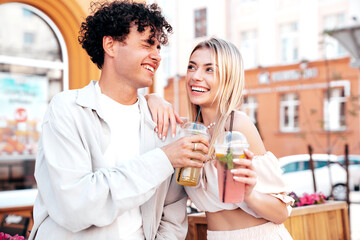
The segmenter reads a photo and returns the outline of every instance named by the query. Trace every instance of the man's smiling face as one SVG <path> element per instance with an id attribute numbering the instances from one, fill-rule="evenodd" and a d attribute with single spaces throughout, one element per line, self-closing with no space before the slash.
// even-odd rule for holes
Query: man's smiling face
<path id="1" fill-rule="evenodd" d="M 115 66 L 118 79 L 119 77 L 124 82 L 135 88 L 149 87 L 153 82 L 154 75 L 161 61 L 160 50 L 160 44 L 155 38 L 151 38 L 152 33 L 149 26 L 141 33 L 137 31 L 137 25 L 135 24 L 130 28 L 130 32 L 124 42 L 117 41 L 114 45 L 115 51 Z"/>

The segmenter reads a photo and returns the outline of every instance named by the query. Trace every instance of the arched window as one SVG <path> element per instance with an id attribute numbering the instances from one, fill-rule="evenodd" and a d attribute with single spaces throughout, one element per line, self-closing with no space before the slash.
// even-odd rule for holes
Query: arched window
<path id="1" fill-rule="evenodd" d="M 49 17 L 40 10 L 29 5 L 17 3 L 0 4 L 0 190 L 7 190 L 29 188 L 36 188 L 33 173 L 38 140 L 40 135 L 42 119 L 49 101 L 56 93 L 69 88 L 69 68 L 67 51 L 64 39 L 57 27 Z"/>

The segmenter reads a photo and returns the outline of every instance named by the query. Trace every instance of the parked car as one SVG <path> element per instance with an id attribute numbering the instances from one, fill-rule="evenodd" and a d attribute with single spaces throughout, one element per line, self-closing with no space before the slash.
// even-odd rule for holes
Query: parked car
<path id="1" fill-rule="evenodd" d="M 314 163 L 314 169 L 316 185 L 316 192 L 321 192 L 328 197 L 332 197 L 337 200 L 346 200 L 346 172 L 344 168 L 338 164 L 338 159 L 336 155 L 320 154 L 313 154 L 312 156 Z M 310 165 L 310 158 L 309 154 L 302 154 L 298 155 L 290 155 L 279 159 L 280 165 L 283 171 L 283 177 L 289 188 L 289 191 L 295 192 L 298 196 L 302 196 L 304 192 L 310 194 L 314 193 L 313 180 Z M 328 158 L 330 163 L 328 168 Z M 329 171 L 331 174 L 331 181 L 330 178 Z"/>
<path id="2" fill-rule="evenodd" d="M 348 166 L 349 173 L 349 180 L 353 183 L 354 187 L 354 190 L 360 190 L 360 155 L 350 155 L 348 156 L 349 160 L 349 168 Z M 340 155 L 339 157 L 338 155 L 338 161 L 342 164 L 344 165 L 344 155 Z"/>

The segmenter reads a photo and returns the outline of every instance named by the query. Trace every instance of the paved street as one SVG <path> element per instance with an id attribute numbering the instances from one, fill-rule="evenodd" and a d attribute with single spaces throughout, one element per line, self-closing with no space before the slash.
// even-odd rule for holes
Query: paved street
<path id="1" fill-rule="evenodd" d="M 350 192 L 350 200 L 351 204 L 350 205 L 350 226 L 351 236 L 351 240 L 360 240 L 360 191 L 354 191 Z"/>

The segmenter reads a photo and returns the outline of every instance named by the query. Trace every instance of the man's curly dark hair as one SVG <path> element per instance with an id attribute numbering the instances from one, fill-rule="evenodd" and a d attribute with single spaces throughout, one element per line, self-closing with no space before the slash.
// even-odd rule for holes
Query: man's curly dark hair
<path id="1" fill-rule="evenodd" d="M 138 3 L 125 0 L 125 1 L 116 0 L 112 2 L 92 2 L 91 5 L 92 12 L 81 25 L 78 40 L 81 45 L 87 52 L 93 62 L 100 68 L 101 70 L 104 62 L 104 51 L 102 43 L 104 36 L 111 36 L 116 40 L 121 42 L 125 40 L 129 33 L 133 23 L 137 24 L 137 29 L 140 33 L 146 30 L 144 29 L 150 26 L 151 35 L 148 41 L 150 44 L 154 44 L 154 39 L 156 39 L 163 45 L 167 44 L 168 40 L 168 34 L 172 32 L 172 28 L 162 15 L 160 7 L 156 4 L 146 5 L 142 3 Z"/>

